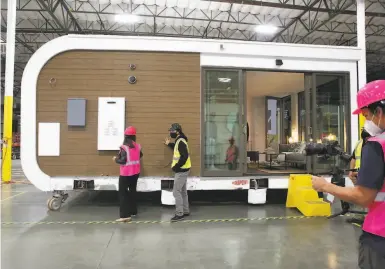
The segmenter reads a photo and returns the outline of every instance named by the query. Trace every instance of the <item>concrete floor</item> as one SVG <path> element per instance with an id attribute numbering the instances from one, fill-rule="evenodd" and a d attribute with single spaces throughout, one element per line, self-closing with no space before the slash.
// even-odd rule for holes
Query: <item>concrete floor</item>
<path id="1" fill-rule="evenodd" d="M 233 268 L 300 269 L 304 268 L 323 269 L 357 268 L 357 240 L 360 233 L 360 228 L 345 223 L 343 218 L 328 220 L 322 218 L 306 219 L 269 219 L 198 223 L 191 222 L 171 223 L 167 222 L 173 214 L 173 208 L 162 207 L 144 200 L 140 205 L 138 221 L 151 220 L 157 223 L 106 224 L 102 223 L 86 224 L 82 221 L 114 221 L 118 216 L 117 196 L 114 192 L 95 193 L 73 192 L 59 213 L 47 211 L 46 201 L 52 194 L 38 191 L 31 185 L 21 184 L 2 185 L 1 210 L 2 223 L 1 232 L 1 269 L 12 269 L 36 268 L 43 269 L 73 269 L 168 268 L 188 269 L 193 268 Z M 272 216 L 301 216 L 297 212 L 278 205 L 258 206 L 250 206 L 240 203 L 220 205 L 193 203 L 191 220 L 248 218 L 266 218 Z M 66 221 L 75 223 L 61 224 Z"/>

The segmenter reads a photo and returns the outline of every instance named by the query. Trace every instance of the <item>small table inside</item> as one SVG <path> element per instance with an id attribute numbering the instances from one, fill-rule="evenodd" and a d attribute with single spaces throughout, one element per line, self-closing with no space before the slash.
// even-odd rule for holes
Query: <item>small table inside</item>
<path id="1" fill-rule="evenodd" d="M 261 152 L 258 154 L 262 154 L 266 155 L 266 161 L 262 162 L 259 159 L 258 162 L 258 168 L 262 165 L 271 170 L 274 168 L 285 167 L 283 168 L 287 169 L 286 156 L 286 154 L 284 153 L 275 153 Z M 283 158 L 283 163 L 278 162 L 275 160 L 273 159 L 277 159 L 280 155 L 284 155 Z"/>

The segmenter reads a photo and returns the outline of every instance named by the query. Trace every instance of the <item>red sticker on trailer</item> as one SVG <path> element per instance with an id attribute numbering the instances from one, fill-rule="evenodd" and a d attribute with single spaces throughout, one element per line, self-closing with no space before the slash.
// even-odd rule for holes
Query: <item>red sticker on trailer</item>
<path id="1" fill-rule="evenodd" d="M 248 184 L 248 180 L 235 180 L 237 181 L 233 181 L 232 184 L 235 185 L 239 186 L 240 185 L 247 185 Z"/>

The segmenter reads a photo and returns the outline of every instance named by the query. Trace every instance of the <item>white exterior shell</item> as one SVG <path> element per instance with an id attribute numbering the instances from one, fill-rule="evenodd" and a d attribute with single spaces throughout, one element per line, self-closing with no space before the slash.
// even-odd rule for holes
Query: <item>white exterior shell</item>
<path id="1" fill-rule="evenodd" d="M 40 170 L 37 160 L 37 129 L 36 114 L 37 82 L 39 74 L 46 63 L 57 54 L 71 50 L 150 51 L 195 52 L 201 54 L 201 66 L 242 68 L 250 69 L 288 70 L 295 71 L 350 72 L 350 92 L 351 100 L 350 105 L 353 110 L 356 106 L 355 97 L 357 90 L 357 64 L 362 54 L 360 48 L 272 43 L 214 40 L 171 38 L 145 37 L 94 36 L 69 35 L 52 40 L 41 47 L 31 58 L 26 67 L 22 78 L 21 105 L 21 138 L 23 142 L 21 149 L 21 160 L 23 169 L 26 176 L 37 188 L 43 191 L 64 190 L 73 190 L 74 180 L 87 179 L 81 175 L 77 177 L 52 177 Z M 190 177 L 187 189 L 194 190 L 233 189 L 237 188 L 250 189 L 249 183 L 242 186 L 235 186 L 231 183 L 239 178 L 208 178 Z M 161 180 L 170 179 L 162 177 L 144 177 L 139 180 L 138 191 L 161 191 Z M 118 177 L 93 177 L 95 185 L 95 190 L 118 190 Z M 276 189 L 285 189 L 288 185 L 288 176 L 272 176 L 269 180 L 269 188 Z M 358 117 L 351 115 L 351 146 L 353 147 L 358 137 Z M 284 64 L 279 67 L 275 65 L 275 59 L 282 59 Z M 255 176 L 251 178 L 259 178 Z"/>

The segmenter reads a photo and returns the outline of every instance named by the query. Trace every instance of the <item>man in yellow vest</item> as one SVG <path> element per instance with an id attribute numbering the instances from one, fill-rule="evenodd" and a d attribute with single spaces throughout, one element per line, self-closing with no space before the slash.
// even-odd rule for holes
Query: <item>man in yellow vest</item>
<path id="1" fill-rule="evenodd" d="M 169 133 L 171 138 L 175 139 L 175 143 L 171 143 L 169 138 L 165 138 L 165 144 L 170 147 L 173 151 L 173 158 L 172 162 L 171 167 L 175 174 L 174 180 L 173 193 L 175 200 L 176 212 L 175 216 L 171 220 L 171 222 L 175 222 L 183 220 L 185 217 L 190 215 L 188 198 L 187 189 L 187 180 L 191 166 L 190 152 L 188 145 L 188 140 L 182 131 L 181 125 L 177 123 L 173 123 L 169 129 Z"/>
<path id="2" fill-rule="evenodd" d="M 361 139 L 357 142 L 354 150 L 353 153 L 350 165 L 350 169 L 357 169 L 357 171 L 355 172 L 351 171 L 350 173 L 349 171 L 349 177 L 352 181 L 354 185 L 356 185 L 357 179 L 358 170 L 359 170 L 361 163 L 361 154 L 363 145 L 366 143 L 367 139 L 371 137 L 369 133 L 364 130 L 366 129 L 362 129 L 361 135 Z"/>
<path id="3" fill-rule="evenodd" d="M 356 171 L 355 172 L 351 171 L 349 173 L 349 177 L 352 181 L 355 186 L 357 182 L 357 177 L 358 171 L 361 165 L 361 156 L 362 148 L 365 144 L 367 140 L 367 139 L 371 137 L 369 133 L 364 130 L 366 129 L 362 129 L 361 135 L 361 139 L 357 142 L 353 152 L 352 157 L 350 164 L 350 169 L 356 169 Z M 354 214 L 356 215 L 352 218 L 347 219 L 347 222 L 352 223 L 362 224 L 364 221 L 364 215 L 356 214 Z M 357 210 L 364 211 L 365 211 L 365 208 L 357 208 Z M 350 205 L 353 206 L 355 205 Z"/>

